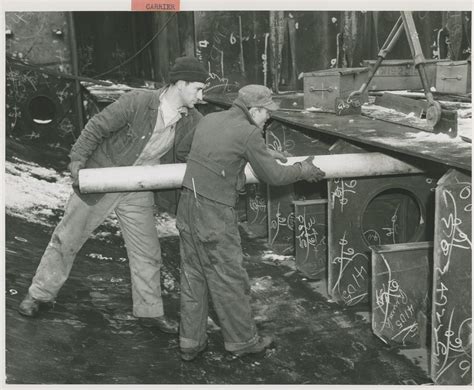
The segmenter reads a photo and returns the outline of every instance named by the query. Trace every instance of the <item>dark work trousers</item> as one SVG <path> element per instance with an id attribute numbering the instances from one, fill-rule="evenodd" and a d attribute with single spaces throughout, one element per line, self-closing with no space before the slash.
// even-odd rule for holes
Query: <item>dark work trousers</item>
<path id="1" fill-rule="evenodd" d="M 234 208 L 212 201 L 185 188 L 181 195 L 177 215 L 177 226 L 180 233 L 181 257 L 181 296 L 180 349 L 187 351 L 197 349 L 205 343 L 208 313 L 208 299 L 211 298 L 223 335 L 226 350 L 234 352 L 255 344 L 258 338 L 256 327 L 252 316 L 250 304 L 250 287 L 247 273 L 242 264 L 243 260 L 240 235 L 238 229 L 236 213 Z"/>

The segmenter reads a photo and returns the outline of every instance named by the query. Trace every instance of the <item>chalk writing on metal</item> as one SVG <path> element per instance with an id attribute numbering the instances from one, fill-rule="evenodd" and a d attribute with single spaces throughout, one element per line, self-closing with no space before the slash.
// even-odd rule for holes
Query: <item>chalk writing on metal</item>
<path id="1" fill-rule="evenodd" d="M 290 212 L 286 217 L 282 216 L 280 212 L 280 202 L 278 202 L 277 209 L 274 220 L 273 218 L 272 218 L 270 226 L 271 226 L 271 230 L 275 230 L 275 233 L 271 241 L 272 246 L 273 245 L 280 231 L 280 227 L 285 227 L 293 231 L 294 229 L 294 212 Z"/>
<path id="2" fill-rule="evenodd" d="M 386 236 L 388 237 L 392 237 L 393 244 L 397 243 L 396 242 L 396 236 L 398 233 L 398 226 L 397 222 L 398 218 L 397 214 L 400 206 L 400 204 L 399 204 L 391 218 L 392 227 L 388 228 L 382 228 L 382 230 L 386 231 Z"/>
<path id="3" fill-rule="evenodd" d="M 283 140 L 280 140 L 278 136 L 273 132 L 272 131 L 268 131 L 268 138 L 269 138 L 267 146 L 271 149 L 275 150 L 280 152 L 287 151 L 289 152 L 295 148 L 295 141 L 289 138 L 287 138 L 286 132 L 283 128 Z"/>
<path id="4" fill-rule="evenodd" d="M 266 200 L 258 194 L 257 193 L 255 197 L 250 197 L 249 200 L 249 206 L 251 210 L 255 213 L 255 217 L 254 218 L 250 223 L 252 224 L 256 222 L 259 218 L 260 217 L 265 218 L 267 209 Z"/>
<path id="5" fill-rule="evenodd" d="M 445 263 L 441 270 L 441 274 L 443 274 L 449 270 L 452 252 L 453 248 L 472 250 L 472 244 L 468 235 L 461 230 L 460 226 L 463 222 L 458 215 L 457 206 L 455 199 L 451 191 L 447 190 L 443 190 L 442 197 L 446 208 L 452 211 L 447 218 L 441 218 L 441 221 L 444 227 L 443 232 L 444 238 L 440 241 L 441 249 L 445 258 Z"/>
<path id="6" fill-rule="evenodd" d="M 471 350 L 472 324 L 472 317 L 462 318 L 454 303 L 449 301 L 448 295 L 450 288 L 443 276 L 448 275 L 453 259 L 453 251 L 464 251 L 468 257 L 472 250 L 472 243 L 470 237 L 461 229 L 463 212 L 471 212 L 472 206 L 471 201 L 471 184 L 458 181 L 458 184 L 465 184 L 457 194 L 453 190 L 444 189 L 441 193 L 441 198 L 447 217 L 441 217 L 441 238 L 439 244 L 441 248 L 439 262 L 435 268 L 435 277 L 436 283 L 434 290 L 435 313 L 433 323 L 433 354 L 435 359 L 434 370 L 434 379 L 437 383 L 443 375 L 452 368 L 457 368 L 462 379 L 471 372 L 472 359 Z M 458 201 L 461 205 L 462 209 L 458 209 Z M 464 224 L 471 223 L 469 218 Z"/>
<path id="7" fill-rule="evenodd" d="M 400 286 L 398 281 L 393 278 L 391 268 L 385 257 L 381 254 L 388 276 L 387 286 L 384 282 L 381 287 L 375 290 L 376 302 L 375 310 L 382 312 L 383 319 L 379 331 L 383 331 L 386 328 L 397 332 L 391 337 L 391 341 L 401 337 L 402 344 L 406 345 L 407 338 L 415 338 L 419 333 L 419 326 L 416 320 L 414 306 L 410 303 L 407 295 Z"/>
<path id="8" fill-rule="evenodd" d="M 361 258 L 364 260 L 364 264 L 368 262 L 368 257 L 362 253 L 355 253 L 354 249 L 349 247 L 347 249 L 348 242 L 346 238 L 346 232 L 344 232 L 343 237 L 339 240 L 340 250 L 340 255 L 332 259 L 332 264 L 339 264 L 339 275 L 332 289 L 333 295 L 336 290 L 340 292 L 341 290 L 341 282 L 348 268 L 351 273 L 349 280 L 352 278 L 353 283 L 349 283 L 346 287 L 342 289 L 342 297 L 346 303 L 346 304 L 351 305 L 355 304 L 363 300 L 368 294 L 363 285 L 362 288 L 363 292 L 355 296 L 361 289 L 361 283 L 367 279 L 368 274 L 365 266 L 361 266 L 357 267 L 354 263 L 357 259 Z"/>
<path id="9" fill-rule="evenodd" d="M 434 355 L 438 358 L 438 363 L 435 378 L 435 382 L 452 366 L 457 363 L 458 367 L 462 372 L 461 377 L 464 377 L 471 369 L 471 348 L 470 337 L 465 337 L 465 335 L 470 335 L 472 327 L 472 318 L 465 319 L 459 326 L 457 330 L 452 328 L 455 309 L 453 308 L 450 314 L 447 329 L 442 331 L 443 324 L 440 324 L 434 328 L 435 341 L 433 346 L 434 350 Z"/>
<path id="10" fill-rule="evenodd" d="M 433 178 L 426 178 L 425 181 L 428 185 L 431 185 L 436 182 L 435 181 Z M 430 188 L 431 193 L 436 191 L 436 185 L 434 185 L 434 186 Z"/>
<path id="11" fill-rule="evenodd" d="M 348 204 L 349 200 L 347 197 L 347 193 L 357 193 L 354 189 L 357 185 L 357 180 L 352 180 L 348 181 L 341 178 L 336 178 L 338 179 L 333 179 L 333 182 L 336 186 L 335 190 L 331 194 L 331 201 L 332 199 L 331 205 L 334 210 L 336 199 L 338 200 L 341 208 L 341 212 L 343 212 L 344 206 Z"/>
<path id="12" fill-rule="evenodd" d="M 326 242 L 326 238 L 323 234 L 321 238 L 320 235 L 315 228 L 317 225 L 324 226 L 324 224 L 317 224 L 316 218 L 312 217 L 308 218 L 306 216 L 306 209 L 304 209 L 304 213 L 297 216 L 296 218 L 298 222 L 296 235 L 295 236 L 298 242 L 299 248 L 306 248 L 306 253 L 305 260 L 308 259 L 310 251 L 311 250 L 317 253 L 320 248 L 325 248 Z"/>
<path id="13" fill-rule="evenodd" d="M 471 187 L 469 184 L 465 183 L 458 183 L 461 184 L 468 184 L 464 187 L 462 188 L 459 194 L 460 199 L 463 200 L 470 200 L 471 198 Z M 467 203 L 465 207 L 464 206 L 464 211 L 469 212 L 473 211 L 472 210 L 472 203 Z"/>
<path id="14" fill-rule="evenodd" d="M 391 227 L 384 227 L 380 228 L 385 232 L 385 237 L 390 237 L 393 244 L 397 243 L 397 237 L 399 230 L 399 226 L 397 222 L 398 220 L 398 211 L 400 207 L 400 203 L 396 208 L 391 218 Z M 374 229 L 369 229 L 364 231 L 363 235 L 368 243 L 373 243 L 377 245 L 382 245 L 382 237 L 378 231 Z"/>
<path id="15" fill-rule="evenodd" d="M 381 245 L 382 243 L 381 237 L 379 233 L 375 230 L 374 229 L 370 229 L 366 231 L 363 234 L 368 243 L 374 243 L 377 245 Z"/>
<path id="16" fill-rule="evenodd" d="M 264 38 L 264 43 L 265 41 L 264 48 L 264 52 L 261 57 L 262 59 L 262 69 L 264 77 L 264 86 L 267 86 L 268 63 L 268 40 L 270 35 L 269 33 L 265 33 Z"/>
<path id="17" fill-rule="evenodd" d="M 30 94 L 29 89 L 33 88 L 34 92 L 38 90 L 37 85 L 39 82 L 38 78 L 40 74 L 29 71 L 20 71 L 9 67 L 6 72 L 6 84 L 7 88 L 6 90 L 10 101 L 14 102 L 11 106 L 7 104 L 7 114 L 10 124 L 10 131 L 14 129 L 18 122 L 22 117 L 22 112 L 21 105 L 27 101 Z M 40 134 L 37 134 L 33 131 L 29 136 L 33 138 L 38 138 Z"/>

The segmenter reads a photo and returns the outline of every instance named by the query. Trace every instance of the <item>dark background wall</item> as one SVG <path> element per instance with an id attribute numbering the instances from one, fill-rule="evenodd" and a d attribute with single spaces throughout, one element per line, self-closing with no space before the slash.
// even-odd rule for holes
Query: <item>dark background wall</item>
<path id="1" fill-rule="evenodd" d="M 299 73 L 335 67 L 357 67 L 364 59 L 375 59 L 379 50 L 399 16 L 399 12 L 391 11 L 376 12 L 346 11 L 195 11 L 176 14 L 160 13 L 97 12 L 78 12 L 74 14 L 79 51 L 80 70 L 86 75 L 94 77 L 110 70 L 135 55 L 134 59 L 106 74 L 110 77 L 123 80 L 137 78 L 165 82 L 169 66 L 178 55 L 195 54 L 207 65 L 215 83 L 227 82 L 243 84 L 251 82 L 263 83 L 281 90 L 302 88 L 302 81 L 298 79 Z M 466 59 L 470 54 L 471 12 L 446 12 L 425 11 L 413 13 L 424 55 L 427 59 L 436 58 Z M 403 33 L 388 58 L 403 59 L 411 57 L 406 39 Z"/>
<path id="2" fill-rule="evenodd" d="M 399 12 L 323 11 L 198 11 L 176 13 L 144 12 L 10 12 L 5 14 L 6 34 L 6 133 L 24 141 L 47 139 L 52 144 L 69 145 L 80 132 L 87 118 L 94 113 L 84 101 L 88 96 L 79 82 L 85 77 L 122 83 L 134 86 L 143 86 L 146 80 L 158 85 L 166 83 L 170 66 L 179 55 L 197 55 L 209 70 L 212 84 L 217 85 L 259 83 L 272 87 L 275 92 L 302 90 L 301 73 L 335 67 L 358 67 L 362 60 L 374 59 L 399 16 Z M 471 12 L 414 12 L 414 18 L 425 57 L 458 60 L 470 57 L 471 47 Z M 411 57 L 406 38 L 403 33 L 388 59 L 406 59 Z"/>

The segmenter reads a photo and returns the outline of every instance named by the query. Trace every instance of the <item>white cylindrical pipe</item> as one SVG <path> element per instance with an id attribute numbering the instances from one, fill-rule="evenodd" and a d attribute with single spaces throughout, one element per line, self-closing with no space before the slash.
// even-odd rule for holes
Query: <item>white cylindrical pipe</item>
<path id="1" fill-rule="evenodd" d="M 79 170 L 79 186 L 81 193 L 121 192 L 147 190 L 159 190 L 180 188 L 184 177 L 186 164 L 166 164 L 153 166 L 135 166 L 85 169 Z M 357 153 L 353 154 L 342 154 L 315 156 L 313 163 L 326 173 L 325 178 L 365 177 L 388 175 L 421 173 L 423 171 L 417 167 L 381 153 Z M 259 182 L 249 164 L 246 165 L 245 172 L 247 184 Z M 282 165 L 289 165 L 307 158 L 307 155 L 297 157 L 289 157 L 288 162 Z"/>

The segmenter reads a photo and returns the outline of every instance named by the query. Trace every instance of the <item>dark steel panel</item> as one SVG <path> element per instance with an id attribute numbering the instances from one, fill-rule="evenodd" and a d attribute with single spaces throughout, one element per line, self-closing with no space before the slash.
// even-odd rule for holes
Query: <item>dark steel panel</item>
<path id="1" fill-rule="evenodd" d="M 431 376 L 436 384 L 469 384 L 472 380 L 472 291 L 472 224 L 471 177 L 456 170 L 449 170 L 438 183 L 436 191 L 436 211 L 434 247 L 434 268 L 433 291 L 432 323 Z"/>
<path id="2" fill-rule="evenodd" d="M 55 77 L 39 70 L 26 68 L 13 62 L 8 62 L 6 66 L 6 110 L 7 134 L 26 142 L 35 142 L 39 141 L 49 143 L 53 146 L 58 143 L 64 146 L 68 146 L 75 141 L 76 137 L 81 131 L 77 110 L 75 85 L 73 80 L 61 77 L 59 73 Z"/>
<path id="3" fill-rule="evenodd" d="M 296 266 L 305 276 L 315 279 L 321 279 L 326 278 L 327 270 L 327 199 L 320 200 L 298 201 L 293 202 L 295 210 L 295 256 Z"/>
<path id="4" fill-rule="evenodd" d="M 268 224 L 267 205 L 266 188 L 265 184 L 260 183 L 258 184 L 250 184 L 246 186 L 246 202 L 247 224 L 249 231 L 258 237 L 267 237 L 268 233 Z"/>
<path id="5" fill-rule="evenodd" d="M 372 328 L 374 333 L 386 343 L 395 346 L 425 348 L 427 343 L 428 323 L 430 318 L 432 269 L 433 261 L 433 242 L 420 242 L 418 243 L 410 243 L 376 246 L 371 247 L 372 251 L 371 305 L 372 317 Z"/>
<path id="6" fill-rule="evenodd" d="M 370 273 L 370 245 L 378 244 L 399 243 L 403 241 L 432 241 L 435 180 L 424 175 L 411 175 L 373 178 L 338 179 L 328 180 L 328 229 L 329 247 L 328 284 L 329 294 L 334 300 L 347 305 L 353 305 L 368 300 Z M 403 204 L 407 194 L 417 201 L 419 219 L 414 220 L 409 208 L 404 210 Z M 387 191 L 393 195 L 399 193 L 400 199 L 397 203 L 397 198 L 387 203 L 386 195 Z M 381 195 L 382 199 L 379 206 L 369 207 L 368 206 Z M 383 217 L 380 213 L 380 208 L 386 209 Z M 406 231 L 409 227 L 411 237 L 407 236 Z M 364 230 L 364 224 L 369 227 Z"/>
<path id="7" fill-rule="evenodd" d="M 294 255 L 294 213 L 292 202 L 296 200 L 305 199 L 305 200 L 319 198 L 317 199 L 326 198 L 326 190 L 324 182 L 315 184 L 304 182 L 299 182 L 292 185 L 284 186 L 268 186 L 268 191 L 267 195 L 268 203 L 268 221 L 269 243 L 273 250 L 285 255 Z M 294 156 L 303 155 L 326 155 L 333 141 L 326 137 L 310 136 L 303 131 L 286 127 L 277 122 L 272 122 L 266 131 L 266 142 L 269 148 L 282 152 L 286 152 Z"/>

